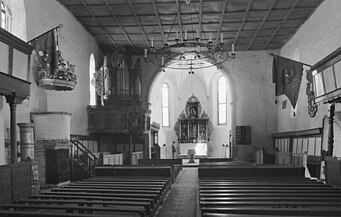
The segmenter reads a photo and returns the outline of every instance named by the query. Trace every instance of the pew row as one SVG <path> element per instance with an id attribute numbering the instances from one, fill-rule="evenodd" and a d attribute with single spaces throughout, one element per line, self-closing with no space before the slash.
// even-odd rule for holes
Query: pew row
<path id="1" fill-rule="evenodd" d="M 318 181 L 305 178 L 303 168 L 294 168 L 279 166 L 252 166 L 248 165 L 244 167 L 240 166 L 229 166 L 221 167 L 205 166 L 199 167 L 199 200 L 202 216 L 223 217 L 280 216 L 339 216 L 341 209 L 341 190 Z"/>
<path id="2" fill-rule="evenodd" d="M 5 204 L 0 211 L 0 216 L 81 216 L 115 216 L 119 217 L 130 216 L 153 217 L 163 202 L 165 196 L 171 188 L 171 178 L 170 167 L 156 168 L 164 172 L 154 174 L 152 177 L 150 173 L 155 172 L 155 167 L 142 167 L 144 171 L 150 170 L 147 176 L 140 176 L 141 172 L 131 173 L 137 169 L 132 170 L 130 165 L 125 172 L 122 166 L 116 171 L 110 171 L 111 167 L 102 167 L 106 170 L 97 169 L 96 172 L 105 176 L 97 176 L 86 179 L 82 181 L 77 181 L 70 184 L 41 191 L 40 194 L 32 195 L 27 199 L 22 199 L 11 204 Z M 168 176 L 165 175 L 165 168 L 168 172 Z"/>
<path id="3" fill-rule="evenodd" d="M 179 173 L 182 169 L 183 168 L 183 164 L 182 159 L 139 159 L 138 161 L 138 165 L 141 166 L 172 166 L 174 177 L 175 179 Z"/>

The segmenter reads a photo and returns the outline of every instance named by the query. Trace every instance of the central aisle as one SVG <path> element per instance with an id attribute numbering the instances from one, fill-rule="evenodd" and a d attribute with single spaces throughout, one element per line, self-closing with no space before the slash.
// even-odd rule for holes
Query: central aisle
<path id="1" fill-rule="evenodd" d="M 157 217 L 200 217 L 200 211 L 198 193 L 198 167 L 184 167 L 178 176 L 175 182 L 172 186 L 172 189 L 170 193 L 163 206 L 157 215 Z"/>

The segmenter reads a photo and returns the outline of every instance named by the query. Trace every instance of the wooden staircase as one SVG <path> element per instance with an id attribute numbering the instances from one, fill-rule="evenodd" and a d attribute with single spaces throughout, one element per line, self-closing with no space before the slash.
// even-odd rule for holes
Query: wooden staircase
<path id="1" fill-rule="evenodd" d="M 81 180 L 93 176 L 93 169 L 99 164 L 99 160 L 97 156 L 95 155 L 86 147 L 78 140 L 71 139 L 72 144 L 70 160 L 71 160 L 71 180 L 74 181 Z"/>

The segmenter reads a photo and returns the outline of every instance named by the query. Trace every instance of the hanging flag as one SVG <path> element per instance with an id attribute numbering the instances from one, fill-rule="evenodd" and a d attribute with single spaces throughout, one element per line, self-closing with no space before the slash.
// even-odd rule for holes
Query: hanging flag
<path id="1" fill-rule="evenodd" d="M 278 56 L 274 56 L 273 63 L 273 81 L 276 85 L 276 96 L 282 95 L 286 95 L 289 99 L 294 109 L 298 99 L 299 91 L 303 73 L 303 63 L 298 62 L 293 60 Z"/>
<path id="2" fill-rule="evenodd" d="M 50 78 L 54 75 L 54 72 L 57 67 L 58 62 L 55 35 L 55 29 L 49 31 L 30 42 L 35 49 L 36 54 L 37 72 L 37 76 L 36 74 L 37 79 Z"/>

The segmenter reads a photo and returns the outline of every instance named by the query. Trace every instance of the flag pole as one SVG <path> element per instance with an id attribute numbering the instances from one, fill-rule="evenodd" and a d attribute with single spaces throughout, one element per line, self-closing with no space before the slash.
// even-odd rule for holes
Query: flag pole
<path id="1" fill-rule="evenodd" d="M 302 62 L 297 61 L 281 56 L 271 53 L 268 53 L 269 55 L 274 56 L 278 56 L 283 58 L 286 59 L 299 63 L 300 63 L 309 67 L 311 67 L 313 66 Z"/>
<path id="2" fill-rule="evenodd" d="M 59 25 L 45 32 L 34 38 L 27 42 L 28 43 L 29 43 L 35 40 L 45 34 L 53 30 L 62 28 L 63 26 L 63 24 L 59 24 Z"/>

